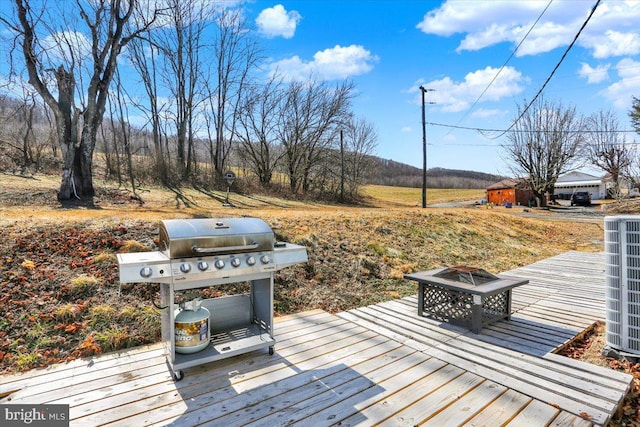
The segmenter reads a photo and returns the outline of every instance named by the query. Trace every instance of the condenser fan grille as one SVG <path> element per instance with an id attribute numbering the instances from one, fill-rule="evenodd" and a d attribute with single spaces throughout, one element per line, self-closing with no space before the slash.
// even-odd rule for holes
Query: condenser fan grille
<path id="1" fill-rule="evenodd" d="M 607 344 L 615 349 L 640 355 L 640 216 L 606 216 L 605 221 L 605 244 L 606 266 L 605 272 L 607 289 L 606 296 L 606 336 Z"/>

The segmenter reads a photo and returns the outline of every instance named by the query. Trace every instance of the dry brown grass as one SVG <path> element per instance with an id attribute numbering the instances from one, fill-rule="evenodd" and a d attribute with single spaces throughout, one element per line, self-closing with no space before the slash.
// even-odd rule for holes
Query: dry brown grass
<path id="1" fill-rule="evenodd" d="M 369 203 L 377 207 L 422 207 L 422 189 L 418 188 L 396 187 L 376 185 L 369 185 L 362 188 L 362 194 L 368 198 Z M 486 197 L 484 189 L 433 189 L 429 188 L 426 193 L 427 205 L 452 202 L 461 200 L 468 201 L 478 201 Z"/>

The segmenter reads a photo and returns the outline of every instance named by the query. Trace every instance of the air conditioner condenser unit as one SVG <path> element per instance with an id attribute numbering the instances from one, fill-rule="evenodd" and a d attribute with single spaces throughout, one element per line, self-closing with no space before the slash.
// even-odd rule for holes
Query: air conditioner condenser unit
<path id="1" fill-rule="evenodd" d="M 622 215 L 618 216 L 606 216 L 604 220 L 605 237 L 606 317 L 606 344 L 613 349 L 635 356 L 640 356 L 640 215 Z"/>

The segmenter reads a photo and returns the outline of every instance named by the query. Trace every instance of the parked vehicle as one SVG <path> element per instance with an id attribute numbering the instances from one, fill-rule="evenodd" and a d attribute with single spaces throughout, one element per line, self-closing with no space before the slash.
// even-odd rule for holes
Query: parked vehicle
<path id="1" fill-rule="evenodd" d="M 577 205 L 590 206 L 591 204 L 591 197 L 589 192 L 584 191 L 574 192 L 571 198 L 571 206 Z"/>

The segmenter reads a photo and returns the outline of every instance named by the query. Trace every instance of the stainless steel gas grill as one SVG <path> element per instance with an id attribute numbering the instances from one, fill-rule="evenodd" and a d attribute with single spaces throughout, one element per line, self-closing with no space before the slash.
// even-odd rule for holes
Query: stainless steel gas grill
<path id="1" fill-rule="evenodd" d="M 283 268 L 307 261 L 307 252 L 303 246 L 275 241 L 274 233 L 264 221 L 256 218 L 226 218 L 222 219 L 181 219 L 160 221 L 159 251 L 118 254 L 121 283 L 156 283 L 160 285 L 160 300 L 162 311 L 162 338 L 169 365 L 176 380 L 183 377 L 182 369 L 264 348 L 273 354 L 275 342 L 273 335 L 273 304 L 274 272 Z M 225 284 L 249 282 L 250 292 L 207 299 L 178 307 L 176 293 Z M 198 310 L 185 317 L 183 310 Z M 190 340 L 199 344 L 189 348 Z M 191 323 L 184 323 L 184 318 L 189 318 Z"/>

